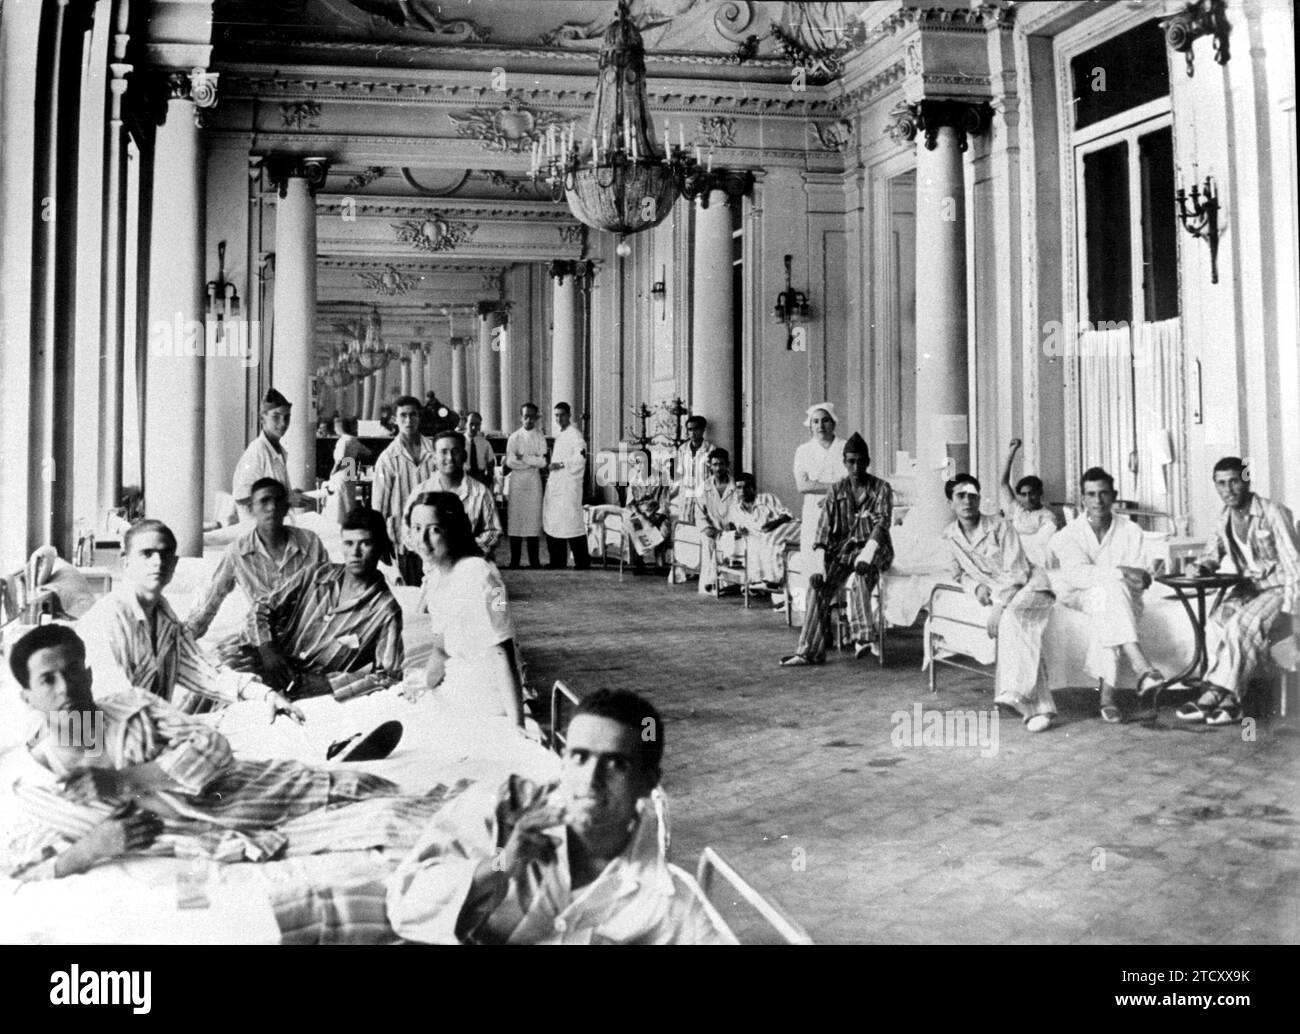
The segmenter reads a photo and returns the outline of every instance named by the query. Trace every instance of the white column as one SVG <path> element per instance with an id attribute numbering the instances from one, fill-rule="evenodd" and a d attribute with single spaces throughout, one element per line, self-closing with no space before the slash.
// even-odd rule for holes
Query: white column
<path id="1" fill-rule="evenodd" d="M 708 208 L 698 201 L 696 208 L 693 280 L 690 408 L 693 414 L 703 415 L 709 421 L 709 439 L 734 453 L 735 431 L 733 416 L 735 400 L 734 323 L 731 216 L 724 190 L 711 190 L 708 196 Z"/>
<path id="2" fill-rule="evenodd" d="M 180 556 L 202 556 L 205 360 L 203 356 L 204 284 L 203 248 L 205 207 L 200 143 L 189 76 L 172 75 L 165 121 L 156 132 L 153 176 L 149 284 L 149 352 L 146 365 L 144 461 L 146 510 L 149 516 L 166 522 L 175 534 Z"/>
<path id="3" fill-rule="evenodd" d="M 968 406 L 967 301 L 964 177 L 958 131 L 948 124 L 938 127 L 933 150 L 921 143 L 917 149 L 917 277 L 918 293 L 916 322 L 917 518 L 912 526 L 918 535 L 937 537 L 951 518 L 942 490 L 946 467 L 954 473 L 968 470 Z"/>
<path id="4" fill-rule="evenodd" d="M 37 68 L 42 4 L 7 4 L 0 33 L 0 172 L 0 316 L 0 482 L 5 487 L 0 496 L 0 560 L 5 571 L 15 570 L 27 561 L 29 550 L 41 542 L 35 531 L 42 523 L 28 500 L 33 470 L 31 432 L 34 381 L 31 357 L 33 305 L 33 233 L 40 209 L 34 204 L 32 172 L 37 163 Z"/>
<path id="5" fill-rule="evenodd" d="M 452 399 L 451 406 L 458 414 L 464 414 L 468 407 L 467 394 L 467 368 L 466 353 L 468 345 L 468 339 L 453 339 L 450 346 L 452 354 L 451 390 Z"/>
<path id="6" fill-rule="evenodd" d="M 316 285 L 317 249 L 315 191 L 323 182 L 328 163 L 321 159 L 274 159 L 267 162 L 279 189 L 276 222 L 276 281 L 274 297 L 275 345 L 272 385 L 293 404 L 291 423 L 282 443 L 288 454 L 289 477 L 293 488 L 304 490 L 315 488 L 315 413 L 311 407 L 310 378 L 315 365 Z"/>
<path id="7" fill-rule="evenodd" d="M 503 314 L 500 319 L 499 342 L 500 346 L 498 358 L 500 374 L 500 385 L 498 403 L 498 420 L 495 430 L 507 431 L 515 405 L 513 382 L 513 341 L 512 328 L 508 315 Z"/>
<path id="8" fill-rule="evenodd" d="M 494 335 L 497 324 L 497 314 L 492 310 L 479 315 L 478 409 L 483 417 L 483 430 L 500 430 L 500 419 L 500 356 Z"/>
<path id="9" fill-rule="evenodd" d="M 561 401 L 569 403 L 576 417 L 583 409 L 577 375 L 576 308 L 576 278 L 570 268 L 562 277 L 552 279 L 552 349 L 550 407 Z"/>
<path id="10" fill-rule="evenodd" d="M 427 391 L 427 358 L 422 350 L 412 354 L 411 365 L 410 394 L 420 400 L 421 404 L 424 404 Z"/>

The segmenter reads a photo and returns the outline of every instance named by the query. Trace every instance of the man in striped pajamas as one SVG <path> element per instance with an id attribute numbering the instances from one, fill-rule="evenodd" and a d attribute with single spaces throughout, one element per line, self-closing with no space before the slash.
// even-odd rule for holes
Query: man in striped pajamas
<path id="1" fill-rule="evenodd" d="M 203 638 L 228 595 L 238 585 L 252 602 L 261 598 L 303 570 L 328 564 L 329 558 L 323 543 L 315 533 L 306 529 L 287 526 L 285 520 L 289 509 L 288 494 L 281 483 L 271 478 L 263 478 L 253 485 L 249 499 L 255 525 L 230 543 L 224 553 L 211 581 L 194 605 L 185 622 L 186 628 L 196 640 Z M 217 644 L 219 653 L 237 646 L 237 642 Z"/>
<path id="2" fill-rule="evenodd" d="M 384 688 L 401 680 L 404 661 L 401 608 L 378 569 L 379 561 L 391 553 L 384 520 L 376 511 L 357 508 L 344 521 L 341 534 L 345 563 L 308 569 L 254 604 L 248 619 L 247 636 L 250 643 L 230 665 L 239 670 L 253 671 L 292 698 L 332 694 L 341 701 Z"/>
<path id="3" fill-rule="evenodd" d="M 815 573 L 810 577 L 806 616 L 796 652 L 781 659 L 781 666 L 817 664 L 824 662 L 831 607 L 842 587 L 847 587 L 846 604 L 856 657 L 862 657 L 871 649 L 874 632 L 870 611 L 870 595 L 882 571 L 888 568 L 894 556 L 889 531 L 892 520 L 892 488 L 887 482 L 866 472 L 870 462 L 869 448 L 856 431 L 844 445 L 843 461 L 849 476 L 832 485 L 824 500 L 813 549 L 825 550 L 825 575 Z"/>
<path id="4" fill-rule="evenodd" d="M 346 848 L 385 846 L 372 829 L 379 806 L 368 798 L 398 796 L 398 786 L 373 774 L 338 768 L 314 768 L 295 761 L 235 760 L 225 736 L 151 694 L 133 690 L 96 699 L 82 639 L 68 626 L 50 625 L 30 631 L 10 652 L 10 666 L 25 704 L 41 717 L 41 726 L 30 740 L 7 808 L 0 847 L 5 875 L 22 880 L 64 877 L 131 853 L 191 853 L 224 861 L 268 859 L 293 844 L 297 853 Z M 415 808 L 407 834 L 410 843 L 441 801 L 441 794 L 425 808 Z M 332 806 L 368 802 L 353 813 Z"/>
<path id="5" fill-rule="evenodd" d="M 1207 620 L 1206 635 L 1210 662 L 1201 686 L 1202 696 L 1176 710 L 1177 719 L 1217 726 L 1240 722 L 1245 689 L 1265 653 L 1271 634 L 1284 613 L 1290 615 L 1292 638 L 1300 649 L 1300 544 L 1294 519 L 1287 508 L 1254 493 L 1242 459 L 1227 456 L 1216 463 L 1212 479 L 1225 506 L 1203 552 L 1195 561 L 1199 574 L 1213 574 L 1227 556 L 1245 580 L 1229 591 Z"/>
<path id="6" fill-rule="evenodd" d="M 187 627 L 180 621 L 163 595 L 177 568 L 176 540 L 169 527 L 157 520 L 141 520 L 126 531 L 123 540 L 123 581 L 110 593 L 99 600 L 77 623 L 91 663 L 107 693 L 131 688 L 156 695 L 185 713 L 195 713 L 231 703 L 255 693 L 265 694 L 274 711 L 283 711 L 301 719 L 301 713 L 282 695 L 226 667 L 213 664 L 201 650 Z"/>
<path id="7" fill-rule="evenodd" d="M 422 582 L 423 568 L 419 555 L 406 548 L 402 538 L 402 514 L 414 487 L 432 476 L 436 470 L 434 442 L 420 433 L 420 422 L 423 410 L 418 400 L 411 396 L 402 396 L 395 401 L 395 418 L 399 432 L 398 437 L 380 455 L 375 465 L 373 491 L 374 508 L 385 518 L 388 535 L 394 546 L 399 572 L 405 585 L 419 586 Z"/>

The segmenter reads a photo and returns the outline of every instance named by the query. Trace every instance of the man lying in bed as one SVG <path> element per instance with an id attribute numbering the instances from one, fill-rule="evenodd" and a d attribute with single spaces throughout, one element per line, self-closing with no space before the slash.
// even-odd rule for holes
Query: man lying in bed
<path id="1" fill-rule="evenodd" d="M 309 767 L 295 761 L 235 760 L 224 736 L 157 697 L 134 689 L 95 700 L 83 641 L 69 626 L 47 625 L 30 631 L 10 650 L 10 665 L 25 704 L 41 718 L 41 726 L 28 742 L 18 777 L 4 803 L 13 813 L 0 822 L 0 872 L 20 881 L 68 876 L 131 853 L 198 855 L 225 861 L 271 859 L 287 849 L 295 854 L 380 847 L 404 850 L 441 803 L 441 791 L 420 797 L 400 797 L 396 784 L 367 772 Z M 391 823 L 388 811 L 404 820 Z"/>
<path id="2" fill-rule="evenodd" d="M 713 923 L 689 874 L 668 865 L 666 816 L 658 786 L 663 746 L 662 719 L 651 704 L 632 692 L 601 690 L 582 701 L 569 725 L 559 782 L 540 786 L 514 774 L 502 786 L 465 794 L 442 810 L 422 834 L 413 852 L 402 862 L 389 884 L 388 920 L 400 937 L 438 943 L 732 943 L 732 938 Z"/>

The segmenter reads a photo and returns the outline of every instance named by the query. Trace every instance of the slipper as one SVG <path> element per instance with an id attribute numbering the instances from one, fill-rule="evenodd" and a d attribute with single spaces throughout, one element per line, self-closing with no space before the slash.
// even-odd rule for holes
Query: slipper
<path id="1" fill-rule="evenodd" d="M 1110 724 L 1118 724 L 1122 722 L 1122 714 L 1120 710 L 1116 705 L 1110 704 L 1101 706 L 1100 711 L 1100 716 L 1105 723 Z"/>
<path id="2" fill-rule="evenodd" d="M 779 662 L 780 666 L 807 666 L 811 664 L 809 660 L 798 653 L 784 656 Z"/>
<path id="3" fill-rule="evenodd" d="M 1239 724 L 1242 719 L 1242 709 L 1240 705 L 1235 703 L 1228 703 L 1215 709 L 1206 719 L 1205 724 L 1209 726 L 1223 726 Z"/>
<path id="4" fill-rule="evenodd" d="M 380 760 L 389 756 L 402 738 L 403 730 L 401 722 L 392 720 L 380 725 L 363 738 L 360 733 L 331 744 L 326 753 L 326 760 L 333 760 L 337 755 L 340 762 L 355 762 Z"/>
<path id="5" fill-rule="evenodd" d="M 1039 714 L 1033 716 L 1026 720 L 1025 725 L 1027 731 L 1031 733 L 1036 733 L 1044 731 L 1051 727 L 1053 716 L 1049 714 Z"/>

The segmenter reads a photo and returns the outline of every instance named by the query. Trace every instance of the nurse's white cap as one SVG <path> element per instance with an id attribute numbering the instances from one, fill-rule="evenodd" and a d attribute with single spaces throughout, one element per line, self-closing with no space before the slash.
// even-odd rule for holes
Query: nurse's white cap
<path id="1" fill-rule="evenodd" d="M 804 422 L 805 426 L 811 428 L 811 423 L 814 413 L 819 410 L 824 410 L 837 425 L 839 421 L 833 405 L 831 402 L 820 402 L 808 408 Z"/>

